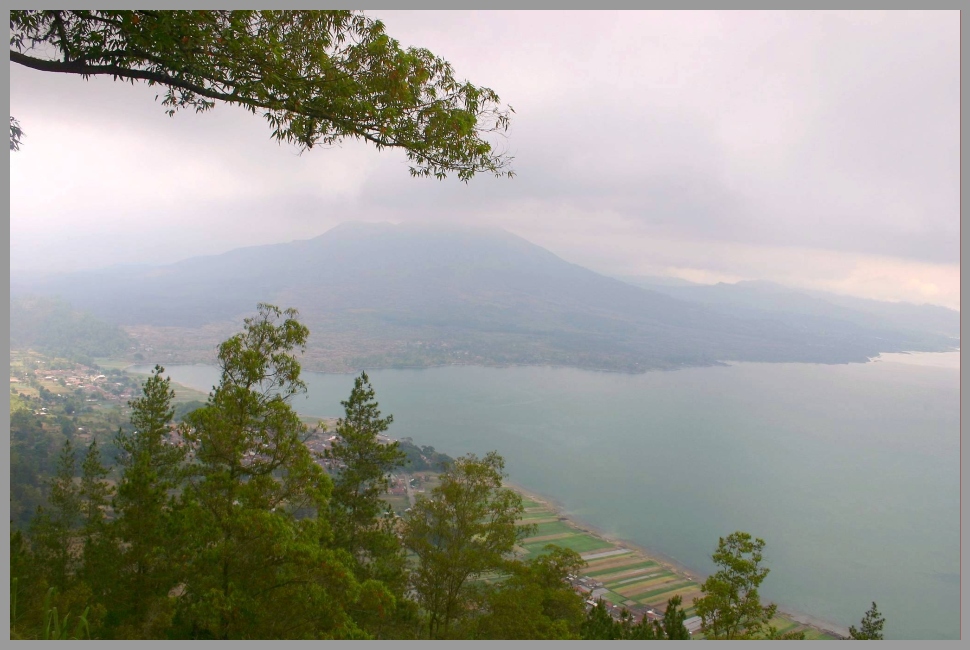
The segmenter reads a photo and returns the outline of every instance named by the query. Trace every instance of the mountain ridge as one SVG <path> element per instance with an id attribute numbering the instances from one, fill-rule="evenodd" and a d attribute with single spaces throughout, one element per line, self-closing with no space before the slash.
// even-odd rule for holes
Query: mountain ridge
<path id="1" fill-rule="evenodd" d="M 960 312 L 939 305 L 881 301 L 867 298 L 855 297 L 808 289 L 794 288 L 770 281 L 759 280 L 703 285 L 694 283 L 670 284 L 661 279 L 649 277 L 626 276 L 624 281 L 680 299 L 705 305 L 738 308 L 743 306 L 765 312 L 790 311 L 794 313 L 832 317 L 872 327 L 887 326 L 905 330 L 921 331 L 956 338 L 960 337 Z"/>
<path id="2" fill-rule="evenodd" d="M 764 310 L 730 312 L 605 276 L 567 261 L 525 239 L 501 229 L 377 223 L 342 225 L 312 239 L 244 248 L 119 275 L 103 271 L 62 276 L 30 288 L 37 293 L 57 294 L 113 323 L 136 328 L 150 338 L 169 327 L 193 333 L 220 323 L 237 322 L 261 301 L 297 308 L 311 331 L 308 367 L 328 369 L 436 365 L 455 363 L 561 365 L 631 371 L 717 364 L 726 361 L 755 361 L 841 363 L 863 361 L 882 352 L 946 349 L 953 341 L 932 333 L 910 332 L 816 316 L 803 320 Z M 178 344 L 155 341 L 174 358 L 181 358 Z"/>

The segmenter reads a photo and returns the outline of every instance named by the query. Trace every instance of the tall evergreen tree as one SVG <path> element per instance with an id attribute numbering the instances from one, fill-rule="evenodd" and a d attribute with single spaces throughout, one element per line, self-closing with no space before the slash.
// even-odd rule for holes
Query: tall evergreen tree
<path id="1" fill-rule="evenodd" d="M 329 540 L 325 517 L 295 518 L 294 512 L 307 510 L 326 511 L 331 483 L 305 446 L 307 429 L 290 405 L 292 398 L 306 390 L 294 351 L 303 349 L 309 331 L 297 319 L 297 312 L 261 303 L 257 317 L 246 318 L 244 330 L 219 346 L 221 379 L 205 406 L 186 416 L 184 435 L 196 457 L 195 471 L 183 493 L 182 527 L 186 532 L 182 561 L 186 563 L 178 623 L 189 627 L 183 633 L 204 638 L 310 638 L 351 637 L 364 635 L 345 612 L 359 597 L 384 593 L 379 585 L 359 586 L 348 566 L 320 544 Z"/>
<path id="2" fill-rule="evenodd" d="M 685 611 L 681 607 L 682 603 L 682 599 L 680 595 L 669 598 L 662 621 L 659 625 L 661 634 L 658 635 L 659 638 L 665 638 L 669 640 L 688 640 L 692 637 L 683 622 L 687 619 Z"/>
<path id="3" fill-rule="evenodd" d="M 621 639 L 628 640 L 655 640 L 664 638 L 664 634 L 660 625 L 655 621 L 651 621 L 648 617 L 643 616 L 637 621 L 629 610 L 624 609 L 621 614 Z"/>
<path id="4" fill-rule="evenodd" d="M 30 523 L 28 536 L 31 541 L 33 559 L 37 572 L 34 578 L 63 592 L 67 587 L 77 568 L 78 559 L 76 535 L 82 519 L 82 510 L 80 490 L 76 482 L 78 468 L 75 447 L 68 438 L 64 443 L 58 458 L 55 474 L 48 483 L 48 507 L 41 506 Z"/>
<path id="5" fill-rule="evenodd" d="M 180 487 L 184 471 L 185 447 L 170 438 L 174 395 L 169 378 L 163 378 L 164 367 L 155 366 L 152 376 L 143 385 L 142 396 L 130 401 L 132 430 L 120 429 L 114 441 L 120 452 L 119 463 L 121 473 L 113 505 L 115 513 L 114 531 L 120 543 L 115 594 L 112 605 L 125 620 L 120 635 L 132 638 L 153 636 L 168 623 L 172 612 L 167 593 L 174 587 L 175 574 L 173 569 L 178 543 L 173 517 L 174 493 Z"/>
<path id="6" fill-rule="evenodd" d="M 622 626 L 620 622 L 614 619 L 610 614 L 602 600 L 598 600 L 595 604 L 587 613 L 581 627 L 581 635 L 583 640 L 617 640 L 623 638 Z"/>
<path id="7" fill-rule="evenodd" d="M 860 628 L 856 630 L 855 626 L 850 626 L 849 630 L 851 639 L 858 640 L 883 640 L 883 634 L 882 632 L 885 621 L 878 610 L 875 602 L 873 602 L 871 607 L 864 616 L 860 624 Z"/>
<path id="8" fill-rule="evenodd" d="M 117 547 L 109 529 L 108 510 L 113 492 L 112 486 L 106 481 L 109 471 L 103 462 L 97 440 L 91 440 L 82 463 L 79 491 L 81 519 L 79 542 L 82 559 L 78 574 L 80 578 L 92 592 L 93 598 L 101 602 L 111 587 L 111 573 L 117 562 Z"/>
<path id="9" fill-rule="evenodd" d="M 387 430 L 393 419 L 392 415 L 382 418 L 368 375 L 364 371 L 355 381 L 349 400 L 341 402 L 345 409 L 345 416 L 338 421 L 336 428 L 337 438 L 325 455 L 337 467 L 329 510 L 335 545 L 348 551 L 356 559 L 361 577 L 376 577 L 399 584 L 399 594 L 404 592 L 404 559 L 393 528 L 394 514 L 381 498 L 389 489 L 389 474 L 403 464 L 405 456 L 399 449 L 397 442 L 383 443 L 377 437 Z"/>
<path id="10" fill-rule="evenodd" d="M 56 472 L 49 482 L 48 508 L 41 507 L 29 527 L 29 550 L 24 549 L 29 569 L 24 576 L 11 576 L 31 583 L 31 591 L 46 590 L 44 609 L 63 613 L 89 610 L 88 620 L 92 629 L 98 630 L 105 613 L 105 606 L 97 600 L 95 590 L 103 588 L 105 575 L 99 570 L 110 564 L 110 538 L 105 535 L 106 509 L 110 495 L 109 487 L 104 480 L 108 470 L 102 464 L 97 442 L 91 441 L 84 458 L 79 482 L 76 451 L 70 440 L 66 440 L 59 457 Z"/>

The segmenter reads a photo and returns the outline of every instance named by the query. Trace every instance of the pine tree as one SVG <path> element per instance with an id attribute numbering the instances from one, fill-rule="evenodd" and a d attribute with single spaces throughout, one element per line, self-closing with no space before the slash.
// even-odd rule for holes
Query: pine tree
<path id="1" fill-rule="evenodd" d="M 389 506 L 381 498 L 389 489 L 389 474 L 404 463 L 405 455 L 399 449 L 397 442 L 383 443 L 378 438 L 393 421 L 392 415 L 382 418 L 367 373 L 363 372 L 355 381 L 349 400 L 341 402 L 345 409 L 345 417 L 339 420 L 336 429 L 337 438 L 325 455 L 337 467 L 329 509 L 335 545 L 346 550 L 356 559 L 361 578 L 374 577 L 394 583 L 402 595 L 404 588 L 404 559 L 393 528 L 394 515 Z"/>
<path id="2" fill-rule="evenodd" d="M 307 429 L 291 406 L 291 399 L 306 390 L 294 351 L 303 349 L 309 331 L 298 320 L 296 311 L 260 304 L 258 316 L 246 319 L 244 331 L 219 345 L 221 379 L 205 406 L 187 415 L 183 433 L 196 457 L 195 469 L 182 494 L 181 529 L 185 532 L 181 560 L 185 564 L 177 623 L 184 634 L 201 638 L 333 638 L 366 636 L 346 613 L 358 598 L 383 592 L 378 584 L 363 588 L 337 554 L 321 545 L 329 539 L 326 517 L 296 518 L 293 513 L 310 510 L 325 512 L 332 484 L 305 446 Z"/>
<path id="3" fill-rule="evenodd" d="M 581 628 L 581 635 L 583 640 L 617 640 L 623 638 L 622 625 L 611 616 L 602 600 L 598 600 L 596 604 L 588 611 Z"/>
<path id="4" fill-rule="evenodd" d="M 130 401 L 132 431 L 119 430 L 115 442 L 121 452 L 119 460 L 121 475 L 113 504 L 115 513 L 114 530 L 122 550 L 118 557 L 116 594 L 112 605 L 125 620 L 121 635 L 127 637 L 154 637 L 166 625 L 172 611 L 167 595 L 175 585 L 173 567 L 179 543 L 174 528 L 173 493 L 180 488 L 184 470 L 185 448 L 170 438 L 174 393 L 169 379 L 161 377 L 165 369 L 156 365 L 151 377 L 143 385 L 142 396 Z"/>
<path id="5" fill-rule="evenodd" d="M 876 603 L 874 601 L 871 607 L 864 616 L 860 624 L 860 630 L 851 625 L 849 629 L 851 639 L 858 640 L 882 640 L 884 636 L 882 632 L 885 620 L 878 611 Z"/>
<path id="6" fill-rule="evenodd" d="M 56 473 L 49 482 L 48 508 L 41 507 L 30 524 L 28 537 L 30 570 L 24 576 L 11 576 L 30 583 L 31 591 L 46 590 L 43 610 L 51 612 L 88 612 L 86 618 L 90 629 L 98 630 L 105 613 L 105 606 L 98 602 L 94 590 L 104 588 L 106 575 L 101 570 L 110 563 L 110 544 L 105 532 L 105 513 L 110 493 L 109 487 L 104 480 L 107 472 L 102 463 L 97 443 L 93 441 L 85 453 L 79 482 L 76 452 L 72 443 L 67 439 L 59 456 Z"/>
<path id="7" fill-rule="evenodd" d="M 37 513 L 30 523 L 28 536 L 37 573 L 34 578 L 63 592 L 68 586 L 78 566 L 76 534 L 81 523 L 82 512 L 80 489 L 76 482 L 77 470 L 76 450 L 70 440 L 66 440 L 59 455 L 55 473 L 48 483 L 48 507 L 39 507 Z"/>
<path id="8" fill-rule="evenodd" d="M 83 560 L 80 574 L 82 578 L 100 596 L 106 588 L 105 581 L 107 569 L 116 563 L 114 544 L 108 526 L 108 510 L 113 491 L 112 487 L 106 481 L 109 471 L 103 462 L 97 440 L 91 440 L 82 463 L 79 494 L 81 519 L 80 538 Z"/>
<path id="9" fill-rule="evenodd" d="M 658 638 L 665 638 L 669 640 L 689 640 L 691 636 L 684 624 L 686 617 L 685 611 L 681 608 L 682 600 L 679 595 L 669 598 L 662 622 L 659 625 L 661 634 L 658 634 Z"/>

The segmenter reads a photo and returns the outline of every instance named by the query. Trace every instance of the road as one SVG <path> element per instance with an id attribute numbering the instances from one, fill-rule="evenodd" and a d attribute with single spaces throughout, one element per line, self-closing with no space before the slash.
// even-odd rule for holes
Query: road
<path id="1" fill-rule="evenodd" d="M 404 481 L 409 502 L 409 503 L 412 508 L 415 504 L 415 497 L 411 483 L 411 474 L 404 474 Z"/>

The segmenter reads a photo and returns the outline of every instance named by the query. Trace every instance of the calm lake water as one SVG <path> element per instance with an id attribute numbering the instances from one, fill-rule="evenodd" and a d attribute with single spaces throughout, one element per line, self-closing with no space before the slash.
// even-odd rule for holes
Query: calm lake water
<path id="1" fill-rule="evenodd" d="M 714 569 L 710 559 L 719 537 L 741 529 L 766 540 L 765 560 L 771 571 L 762 588 L 762 598 L 785 608 L 844 626 L 857 624 L 874 599 L 886 619 L 886 638 L 959 639 L 959 483 L 959 352 L 930 355 L 886 355 L 873 363 L 841 365 L 739 363 L 731 366 L 629 375 L 560 368 L 517 367 L 513 368 L 451 367 L 423 370 L 380 370 L 369 373 L 383 412 L 395 415 L 390 435 L 406 437 L 454 456 L 498 450 L 505 458 L 511 481 L 552 498 L 570 514 L 616 536 L 661 553 L 705 576 Z M 302 414 L 337 416 L 353 385 L 353 376 L 304 373 L 310 393 L 294 403 Z M 176 383 L 207 391 L 219 380 L 215 367 L 175 366 L 165 369 Z M 129 369 L 149 373 L 147 366 Z"/>

